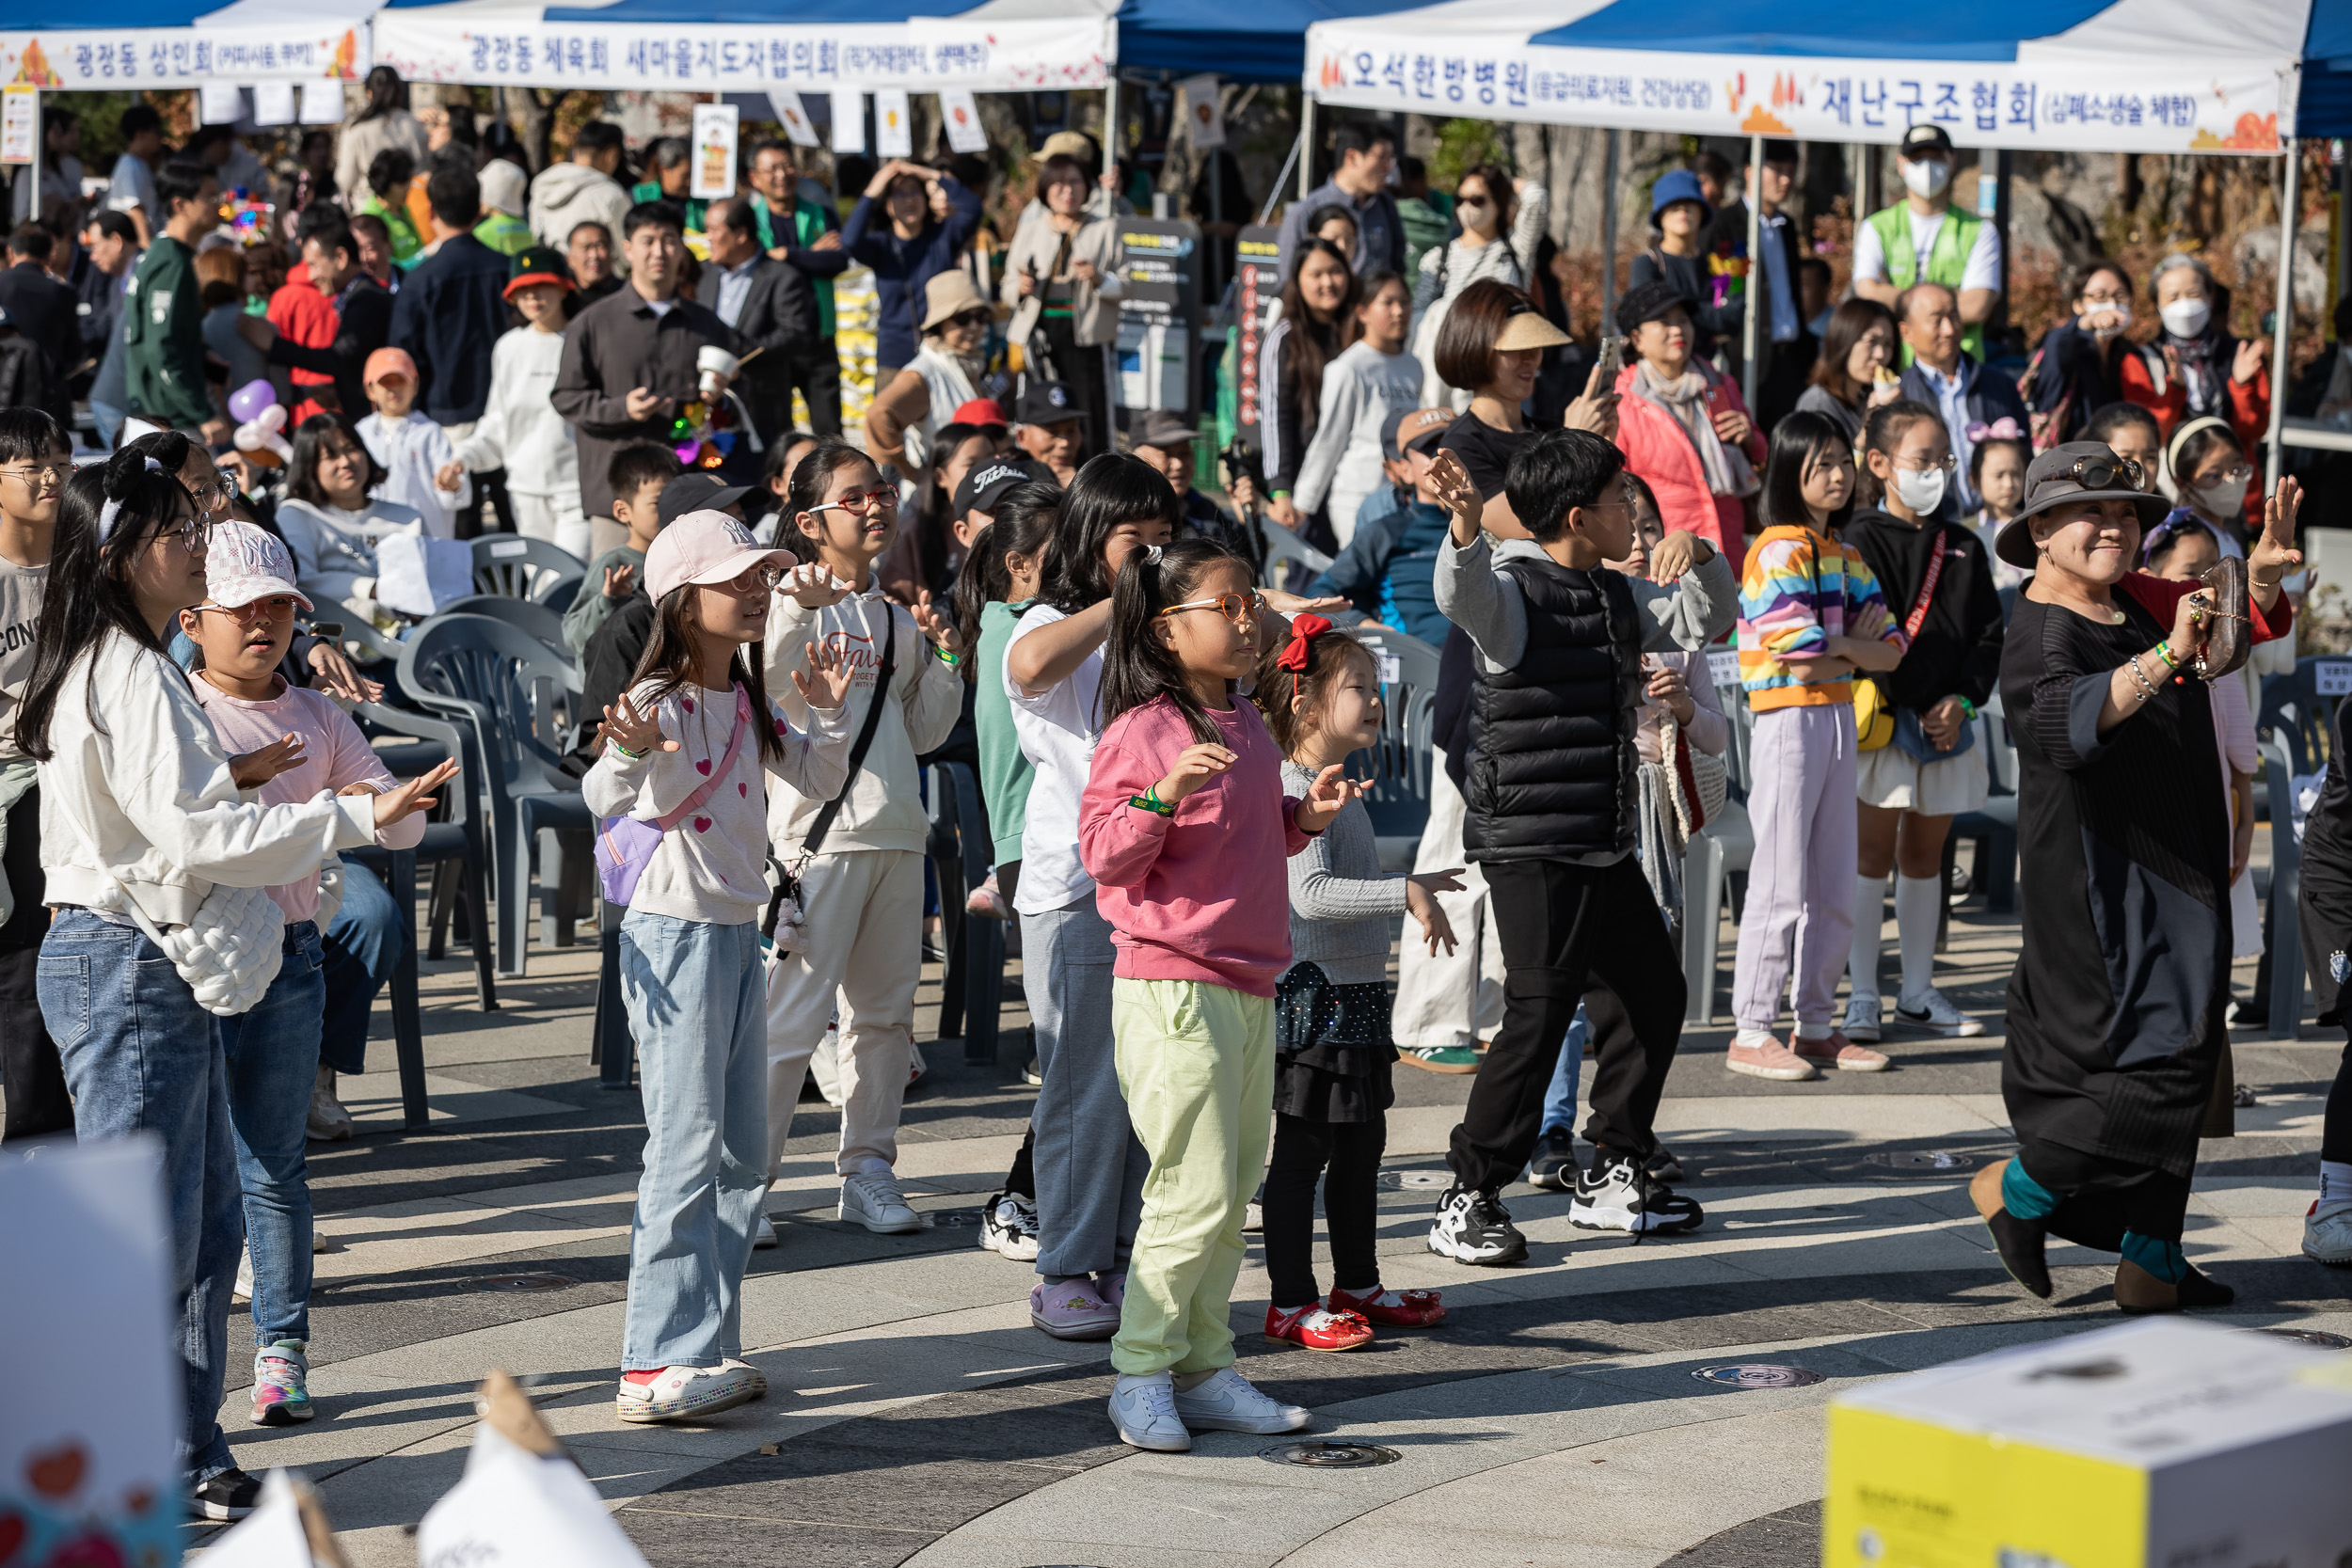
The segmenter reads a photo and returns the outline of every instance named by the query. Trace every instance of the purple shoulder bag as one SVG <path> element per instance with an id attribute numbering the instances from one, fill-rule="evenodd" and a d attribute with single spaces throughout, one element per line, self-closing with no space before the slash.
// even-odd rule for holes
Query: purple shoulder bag
<path id="1" fill-rule="evenodd" d="M 743 688 L 736 686 L 736 721 L 724 755 L 707 780 L 669 815 L 649 819 L 624 815 L 602 818 L 596 836 L 596 861 L 604 900 L 624 907 L 631 902 L 635 887 L 666 833 L 706 804 L 731 770 L 752 720 L 751 702 Z"/>

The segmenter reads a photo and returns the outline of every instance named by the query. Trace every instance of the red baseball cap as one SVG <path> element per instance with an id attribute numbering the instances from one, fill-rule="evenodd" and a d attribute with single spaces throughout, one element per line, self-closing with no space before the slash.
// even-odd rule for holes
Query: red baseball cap
<path id="1" fill-rule="evenodd" d="M 949 422 L 1003 428 L 1009 426 L 1009 421 L 999 404 L 993 399 L 979 398 L 965 402 L 957 407 Z"/>

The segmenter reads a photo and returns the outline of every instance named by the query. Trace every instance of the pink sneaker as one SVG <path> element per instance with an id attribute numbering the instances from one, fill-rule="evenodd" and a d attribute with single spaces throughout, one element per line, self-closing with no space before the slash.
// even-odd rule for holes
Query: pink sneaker
<path id="1" fill-rule="evenodd" d="M 1076 1278 L 1051 1287 L 1041 1280 L 1032 1290 L 1030 1300 L 1032 1323 L 1054 1338 L 1073 1340 L 1097 1340 L 1110 1338 L 1118 1329 L 1120 1310 L 1104 1300 L 1093 1281 L 1086 1278 Z"/>
<path id="2" fill-rule="evenodd" d="M 1743 1045 L 1736 1037 L 1726 1055 L 1726 1068 L 1733 1072 L 1772 1080 L 1789 1081 L 1810 1080 L 1817 1076 L 1814 1067 L 1775 1038 L 1767 1038 L 1762 1044 Z"/>
<path id="3" fill-rule="evenodd" d="M 1891 1059 L 1883 1053 L 1853 1043 L 1841 1031 L 1834 1030 L 1829 1037 L 1820 1039 L 1796 1038 L 1792 1043 L 1795 1054 L 1808 1062 L 1841 1070 L 1873 1072 L 1887 1069 Z"/>

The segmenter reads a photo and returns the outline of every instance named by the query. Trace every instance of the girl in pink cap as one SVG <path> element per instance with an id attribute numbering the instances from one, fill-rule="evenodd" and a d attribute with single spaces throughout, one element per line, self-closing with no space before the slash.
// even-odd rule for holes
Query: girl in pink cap
<path id="1" fill-rule="evenodd" d="M 831 796 L 845 784 L 850 671 L 838 649 L 811 649 L 791 678 L 810 714 L 811 736 L 797 735 L 768 695 L 756 647 L 766 639 L 771 592 L 794 559 L 787 550 L 760 548 L 744 524 L 720 512 L 690 512 L 659 535 L 647 551 L 644 576 L 659 615 L 632 688 L 603 718 L 600 759 L 582 781 L 586 803 L 599 819 L 635 818 L 661 829 L 660 842 L 639 870 L 620 933 L 622 992 L 639 1052 L 647 1135 L 633 1227 L 618 1418 L 637 1423 L 698 1418 L 764 1395 L 765 1376 L 741 1358 L 739 1290 L 760 1217 L 768 1167 L 767 1050 L 759 919 L 766 903 L 766 775 L 771 773 L 805 795 Z"/>

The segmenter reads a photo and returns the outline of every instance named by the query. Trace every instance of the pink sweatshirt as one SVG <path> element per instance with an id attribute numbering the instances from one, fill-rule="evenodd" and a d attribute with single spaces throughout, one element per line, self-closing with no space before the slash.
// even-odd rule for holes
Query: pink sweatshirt
<path id="1" fill-rule="evenodd" d="M 228 695 L 199 672 L 189 675 L 190 684 L 213 726 L 223 750 L 232 757 L 275 743 L 289 732 L 304 737 L 304 761 L 247 794 L 264 805 L 303 802 L 355 783 L 367 782 L 388 790 L 398 784 L 355 722 L 323 692 L 287 686 L 279 676 L 276 696 L 257 703 Z M 320 907 L 316 870 L 308 879 L 266 889 L 290 924 L 316 918 Z M 412 848 L 421 841 L 427 818 L 417 813 L 377 834 L 378 845 L 390 849 Z"/>
<path id="2" fill-rule="evenodd" d="M 1097 744 L 1080 811 L 1079 854 L 1097 885 L 1097 908 L 1113 928 L 1118 977 L 1202 982 L 1270 998 L 1292 957 L 1285 861 L 1311 841 L 1294 823 L 1297 799 L 1283 795 L 1279 749 L 1252 704 L 1236 698 L 1232 709 L 1210 714 L 1238 760 L 1179 803 L 1172 818 L 1128 804 L 1160 780 L 1195 737 L 1174 701 L 1164 696 L 1112 721 Z"/>

